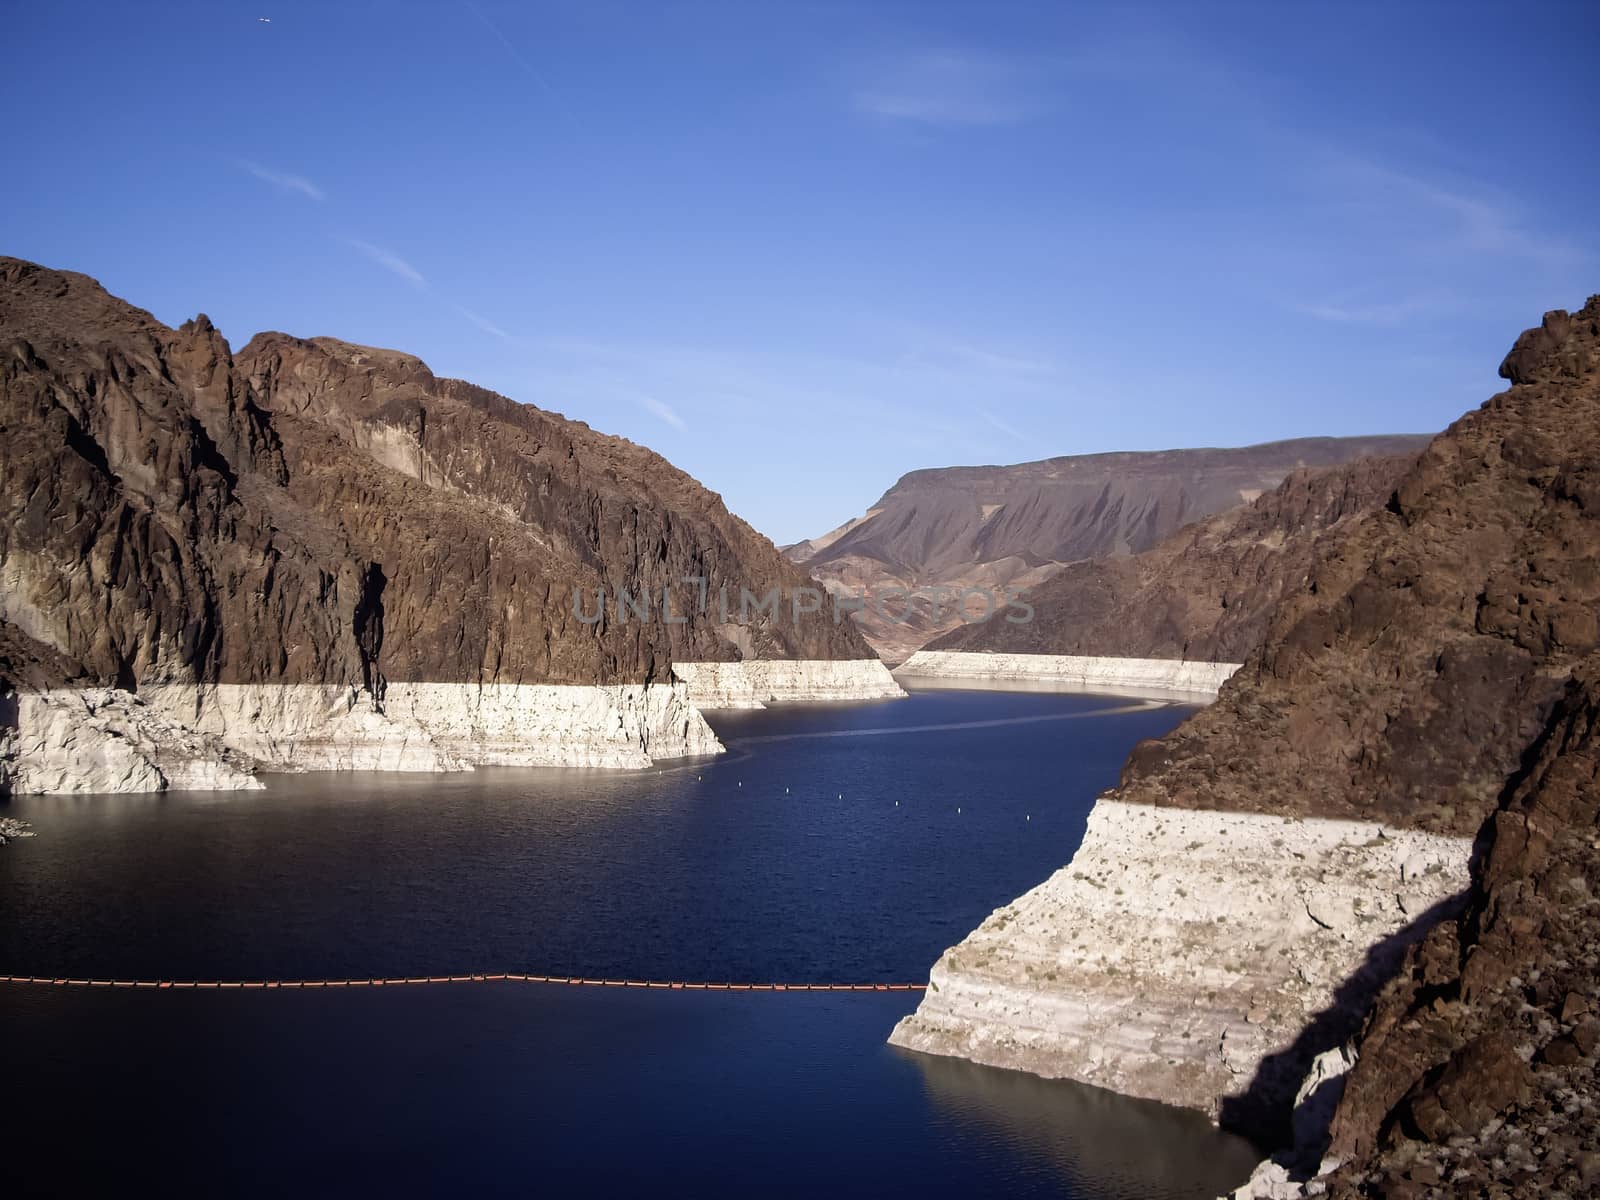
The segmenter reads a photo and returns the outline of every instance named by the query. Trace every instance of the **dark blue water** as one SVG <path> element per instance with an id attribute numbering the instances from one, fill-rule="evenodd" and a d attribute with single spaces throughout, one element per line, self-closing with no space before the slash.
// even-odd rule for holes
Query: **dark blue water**
<path id="1" fill-rule="evenodd" d="M 281 776 L 263 793 L 16 799 L 0 811 L 32 821 L 39 836 L 0 849 L 0 973 L 196 978 L 300 978 L 508 971 L 632 978 L 755 981 L 922 980 L 943 948 L 1071 857 L 1095 793 L 1112 783 L 1129 747 L 1186 716 L 1180 707 L 1128 711 L 1125 698 L 937 692 L 883 704 L 732 715 L 715 720 L 730 755 L 648 773 L 489 770 L 458 776 Z M 505 983 L 371 992 L 155 993 L 0 988 L 0 1062 L 9 1111 L 0 1123 L 0 1180 L 25 1193 L 125 1190 L 144 1184 L 222 1194 L 483 1191 L 520 1194 L 557 1185 L 595 1192 L 981 1195 L 1212 1196 L 1249 1171 L 1249 1151 L 1191 1116 L 1087 1088 L 893 1050 L 883 1040 L 916 994 L 646 993 Z"/>

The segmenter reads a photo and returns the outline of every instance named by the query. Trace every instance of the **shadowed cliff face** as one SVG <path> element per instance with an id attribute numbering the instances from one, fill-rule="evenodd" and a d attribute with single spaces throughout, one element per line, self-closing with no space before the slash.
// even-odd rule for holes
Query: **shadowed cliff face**
<path id="1" fill-rule="evenodd" d="M 928 645 L 933 650 L 1188 659 L 1194 661 L 1239 662 L 1262 641 L 1275 605 L 1286 592 L 1303 584 L 1319 543 L 1328 531 L 1384 505 L 1416 455 L 1364 458 L 1353 463 L 1295 471 L 1271 491 L 1249 503 L 1185 527 L 1154 548 L 1136 555 L 1072 563 L 1025 596 L 1034 612 L 1031 622 L 1013 623 L 1003 617 L 958 628 Z"/>
<path id="2" fill-rule="evenodd" d="M 688 575 L 731 586 L 736 617 L 738 589 L 796 588 L 810 580 L 696 482 L 646 449 L 458 381 L 437 380 L 418 358 L 336 342 L 262 334 L 236 358 L 205 316 L 174 330 L 107 294 L 89 278 L 0 258 L 0 618 L 8 627 L 8 674 L 17 682 L 41 684 L 76 677 L 130 687 L 153 682 L 311 682 L 380 687 L 384 681 L 613 683 L 664 679 L 670 661 L 747 657 L 868 658 L 858 632 L 829 613 L 757 615 L 739 629 L 723 625 L 714 603 L 700 613 Z M 616 589 L 658 597 L 670 585 L 679 623 L 615 619 Z M 597 589 L 606 589 L 607 616 L 587 625 L 574 614 L 573 588 L 592 617 Z"/>
<path id="3" fill-rule="evenodd" d="M 1148 550 L 1187 524 L 1248 502 L 1277 486 L 1292 470 L 1344 463 L 1360 457 L 1407 454 L 1422 449 L 1427 437 L 1383 436 L 1363 438 L 1307 438 L 1232 449 L 1197 449 L 1074 456 L 1001 467 L 959 467 L 911 472 L 895 484 L 866 515 L 827 535 L 790 547 L 786 553 L 832 585 L 845 588 L 1006 587 L 1035 588 L 1068 563 L 1115 558 Z M 862 627 L 887 658 L 897 660 L 961 623 L 957 615 L 934 620 L 930 604 L 922 604 L 903 625 L 884 621 L 868 610 Z"/>
<path id="4" fill-rule="evenodd" d="M 1333 1126 L 1332 1152 L 1347 1161 L 1330 1186 L 1331 1195 L 1424 1196 L 1430 1186 L 1447 1183 L 1453 1194 L 1570 1194 L 1593 1194 L 1600 1186 L 1600 1128 L 1594 1117 L 1600 1093 L 1600 681 L 1600 655 L 1592 655 L 1569 685 L 1523 771 L 1509 784 L 1502 804 L 1485 828 L 1487 847 L 1467 909 L 1459 920 L 1438 926 L 1413 949 L 1369 1016 Z"/>
<path id="5" fill-rule="evenodd" d="M 1323 536 L 1302 584 L 1286 589 L 1261 642 L 1213 705 L 1168 737 L 1136 748 L 1125 770 L 1120 799 L 1158 804 L 1383 820 L 1472 835 L 1540 730 L 1574 665 L 1596 647 L 1600 605 L 1600 300 L 1598 296 L 1577 314 L 1551 313 L 1540 329 L 1523 335 L 1501 370 L 1515 384 L 1443 432 L 1399 480 L 1391 503 Z"/>

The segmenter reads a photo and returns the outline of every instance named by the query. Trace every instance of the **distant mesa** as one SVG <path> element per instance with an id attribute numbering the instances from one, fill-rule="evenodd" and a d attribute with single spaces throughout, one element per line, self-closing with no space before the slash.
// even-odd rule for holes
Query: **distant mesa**
<path id="1" fill-rule="evenodd" d="M 803 564 L 830 589 L 853 593 L 934 588 L 1034 589 L 1072 563 L 1113 559 L 1150 549 L 1187 524 L 1246 503 L 1275 488 L 1293 471 L 1337 465 L 1368 457 L 1414 454 L 1429 442 L 1426 434 L 1341 438 L 1304 438 L 1233 449 L 1186 449 L 1070 456 L 1008 466 L 953 467 L 915 471 L 904 476 L 866 513 L 828 533 L 786 548 L 791 560 Z M 930 603 L 922 602 L 905 622 L 868 610 L 858 619 L 869 641 L 891 665 L 963 623 L 953 607 L 936 620 Z M 889 616 L 897 619 L 905 609 L 890 607 Z"/>

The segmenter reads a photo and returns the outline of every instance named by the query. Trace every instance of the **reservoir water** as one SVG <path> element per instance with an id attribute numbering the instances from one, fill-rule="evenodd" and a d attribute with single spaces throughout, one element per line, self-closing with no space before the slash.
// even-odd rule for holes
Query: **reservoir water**
<path id="1" fill-rule="evenodd" d="M 32 821 L 38 836 L 0 848 L 0 974 L 197 979 L 296 979 L 513 972 L 617 978 L 751 982 L 920 982 L 943 949 L 1071 858 L 1090 807 L 1137 740 L 1167 732 L 1191 710 L 1116 697 L 932 691 L 894 702 L 713 716 L 729 754 L 642 773 L 491 769 L 458 775 L 278 775 L 261 792 L 30 798 L 0 802 L 0 814 Z M 1076 1085 L 894 1050 L 883 1039 L 918 994 L 667 992 L 488 983 L 358 991 L 182 992 L 0 987 L 0 1062 L 7 1090 L 0 1183 L 7 1195 L 159 1190 L 166 1194 L 527 1193 L 561 1187 L 597 1194 L 1068 1196 L 1084 1200 L 1214 1196 L 1243 1180 L 1256 1156 L 1197 1116 Z"/>

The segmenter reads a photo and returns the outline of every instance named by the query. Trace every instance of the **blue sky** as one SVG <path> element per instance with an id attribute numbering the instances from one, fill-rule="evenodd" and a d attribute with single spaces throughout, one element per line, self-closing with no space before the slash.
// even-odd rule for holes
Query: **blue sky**
<path id="1" fill-rule="evenodd" d="M 1599 176 L 1592 89 L 1600 4 L 1564 4 L 876 4 L 273 0 L 87 4 L 7 5 L 7 179 L 0 191 L 0 251 L 86 272 L 171 324 L 205 310 L 237 347 L 262 328 L 339 337 L 416 352 L 434 367 L 652 446 L 722 494 L 731 508 L 782 543 L 819 532 L 860 511 L 907 469 L 1117 449 L 1236 444 L 1299 435 L 1436 430 L 1498 389 L 1495 368 L 1519 329 L 1600 289 Z"/>

